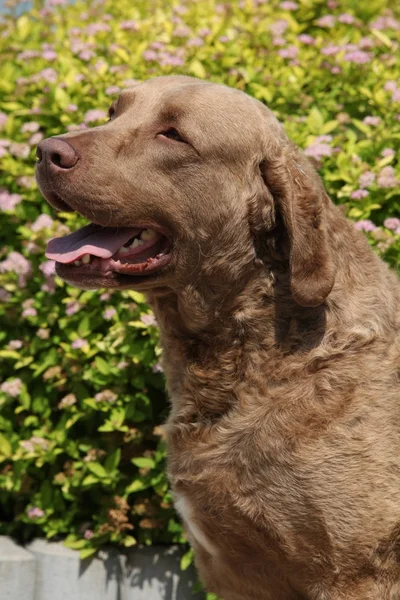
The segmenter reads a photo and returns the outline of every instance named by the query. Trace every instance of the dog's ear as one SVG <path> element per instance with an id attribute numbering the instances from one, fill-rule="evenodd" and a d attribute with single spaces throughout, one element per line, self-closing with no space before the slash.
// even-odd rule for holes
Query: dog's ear
<path id="1" fill-rule="evenodd" d="M 309 161 L 293 143 L 286 141 L 285 147 L 272 158 L 265 159 L 259 164 L 263 181 L 274 201 L 275 213 L 279 214 L 284 226 L 289 244 L 290 289 L 296 302 L 302 306 L 308 307 L 319 306 L 326 298 L 334 285 L 334 267 L 329 246 L 326 224 L 330 201 L 325 191 L 321 180 Z"/>

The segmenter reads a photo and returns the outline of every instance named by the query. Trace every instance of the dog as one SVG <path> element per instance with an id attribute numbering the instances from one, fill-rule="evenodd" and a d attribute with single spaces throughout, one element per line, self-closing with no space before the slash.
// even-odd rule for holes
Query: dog
<path id="1" fill-rule="evenodd" d="M 217 84 L 179 75 L 150 79 L 122 92 L 110 110 L 107 124 L 50 138 L 38 144 L 36 174 L 41 193 L 55 209 L 83 214 L 92 223 L 69 236 L 48 242 L 47 256 L 55 260 L 57 273 L 69 283 L 84 288 L 133 288 L 145 293 L 159 323 L 171 412 L 167 425 L 169 480 L 205 588 L 226 600 L 400 600 L 400 288 L 398 279 L 372 251 L 364 237 L 330 200 L 317 173 L 303 153 L 286 136 L 281 125 L 266 106 L 242 92 Z"/>

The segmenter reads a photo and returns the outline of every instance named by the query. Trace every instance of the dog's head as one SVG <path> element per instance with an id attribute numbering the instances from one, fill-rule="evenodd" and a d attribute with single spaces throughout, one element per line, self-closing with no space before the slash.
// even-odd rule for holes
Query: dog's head
<path id="1" fill-rule="evenodd" d="M 57 273 L 69 282 L 88 289 L 101 287 L 136 288 L 145 291 L 166 288 L 176 290 L 200 280 L 215 288 L 238 285 L 256 269 L 268 268 L 274 256 L 289 273 L 291 293 L 300 305 L 313 306 L 323 302 L 333 286 L 333 270 L 327 239 L 325 216 L 329 200 L 317 175 L 306 159 L 286 137 L 280 124 L 265 106 L 243 93 L 223 86 L 186 77 L 175 76 L 152 79 L 123 92 L 110 109 L 110 121 L 104 125 L 43 140 L 38 147 L 37 180 L 43 196 L 58 210 L 74 210 L 90 220 L 91 224 L 75 233 L 49 242 L 47 256 L 56 260 Z"/>

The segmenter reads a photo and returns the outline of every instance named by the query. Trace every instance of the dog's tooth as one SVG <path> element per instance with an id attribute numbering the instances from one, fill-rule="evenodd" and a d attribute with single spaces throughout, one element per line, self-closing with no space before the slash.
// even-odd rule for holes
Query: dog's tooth
<path id="1" fill-rule="evenodd" d="M 156 236 L 157 235 L 155 231 L 151 229 L 144 229 L 139 237 L 143 240 L 150 240 L 155 238 Z"/>
<path id="2" fill-rule="evenodd" d="M 120 248 L 119 252 L 120 254 L 124 254 L 129 253 L 129 247 L 122 246 L 124 247 Z"/>
<path id="3" fill-rule="evenodd" d="M 136 237 L 133 242 L 130 244 L 129 248 L 134 248 L 139 246 L 144 242 Z"/>
<path id="4" fill-rule="evenodd" d="M 84 254 L 86 255 L 83 255 L 81 259 L 82 263 L 86 265 L 90 263 L 91 258 L 89 254 Z"/>
<path id="5" fill-rule="evenodd" d="M 73 264 L 76 266 L 80 266 L 81 265 L 81 261 L 79 259 L 75 261 L 74 262 Z"/>

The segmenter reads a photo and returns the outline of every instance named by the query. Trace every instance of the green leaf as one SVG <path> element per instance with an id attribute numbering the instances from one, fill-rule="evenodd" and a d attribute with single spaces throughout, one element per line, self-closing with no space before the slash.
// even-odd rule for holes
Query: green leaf
<path id="1" fill-rule="evenodd" d="M 107 472 L 104 467 L 100 463 L 96 462 L 88 462 L 87 465 L 87 469 L 94 475 L 100 478 L 104 478 L 108 476 Z"/>
<path id="2" fill-rule="evenodd" d="M 123 541 L 123 545 L 126 547 L 131 547 L 137 544 L 137 543 L 136 539 L 132 536 L 126 536 Z"/>
<path id="3" fill-rule="evenodd" d="M 104 464 L 105 470 L 109 473 L 113 472 L 118 466 L 120 461 L 121 454 L 121 450 L 122 449 L 118 448 L 117 449 L 110 453 L 107 457 Z"/>
<path id="4" fill-rule="evenodd" d="M 307 124 L 311 133 L 317 135 L 321 133 L 324 124 L 324 120 L 322 115 L 318 108 L 313 107 L 310 112 L 307 119 Z"/>
<path id="5" fill-rule="evenodd" d="M 194 554 L 192 549 L 189 549 L 182 557 L 180 563 L 180 567 L 182 571 L 184 571 L 188 569 L 190 565 L 194 562 Z"/>
<path id="6" fill-rule="evenodd" d="M 200 79 L 205 79 L 207 75 L 206 69 L 205 68 L 203 64 L 198 60 L 194 60 L 190 63 L 189 68 L 189 70 L 191 74 Z"/>
<path id="7" fill-rule="evenodd" d="M 90 323 L 90 319 L 88 315 L 86 315 L 80 322 L 77 330 L 80 337 L 85 338 L 90 334 L 91 330 Z"/>
<path id="8" fill-rule="evenodd" d="M 131 461 L 134 465 L 140 468 L 146 468 L 153 469 L 155 466 L 155 462 L 152 458 L 144 457 L 136 457 L 138 458 L 133 458 Z"/>
<path id="9" fill-rule="evenodd" d="M 84 539 L 72 540 L 68 540 L 68 539 L 63 542 L 65 546 L 74 550 L 80 550 L 84 548 L 88 545 L 88 541 Z"/>
<path id="10" fill-rule="evenodd" d="M 12 453 L 12 447 L 9 441 L 4 435 L 0 433 L 0 453 L 3 457 L 8 458 Z"/>
<path id="11" fill-rule="evenodd" d="M 96 554 L 98 549 L 94 547 L 88 547 L 90 548 L 86 548 L 80 551 L 80 556 L 81 560 L 84 560 Z"/>
<path id="12" fill-rule="evenodd" d="M 99 356 L 95 356 L 95 362 L 97 370 L 104 375 L 108 375 L 110 372 L 110 367 L 109 363 L 106 362 L 106 360 Z"/>
<path id="13" fill-rule="evenodd" d="M 148 488 L 150 484 L 146 484 L 144 481 L 137 479 L 139 480 L 136 480 L 131 484 L 125 488 L 125 494 L 128 494 L 136 492 L 141 491 Z"/>

